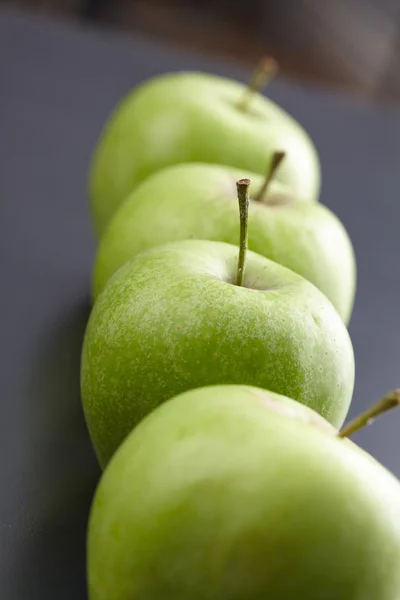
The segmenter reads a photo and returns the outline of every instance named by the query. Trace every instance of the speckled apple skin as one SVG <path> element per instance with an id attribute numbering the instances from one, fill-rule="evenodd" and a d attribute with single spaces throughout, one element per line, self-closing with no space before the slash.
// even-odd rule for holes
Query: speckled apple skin
<path id="1" fill-rule="evenodd" d="M 246 264 L 244 287 L 233 285 L 236 275 L 238 248 L 221 242 L 187 240 L 152 248 L 127 263 L 111 278 L 94 305 L 85 336 L 82 357 L 81 386 L 84 409 L 91 437 L 101 465 L 105 464 L 131 429 L 158 404 L 186 390 L 212 384 L 246 384 L 268 389 L 307 404 L 336 426 L 341 426 L 347 413 L 354 385 L 354 361 L 352 345 L 345 325 L 329 300 L 309 282 L 286 268 L 254 253 L 249 252 Z"/>
<path id="2" fill-rule="evenodd" d="M 277 175 L 278 180 L 286 184 L 296 193 L 310 200 L 318 199 L 320 184 L 320 169 L 317 153 L 308 135 L 298 123 L 277 105 L 260 94 L 254 94 L 247 110 L 238 109 L 238 105 L 247 89 L 240 83 L 204 73 L 183 72 L 163 75 L 146 82 L 134 89 L 119 105 L 104 128 L 93 157 L 89 186 L 91 209 L 96 233 L 101 236 L 112 214 L 137 184 L 156 171 L 168 165 L 194 161 L 224 164 L 265 175 L 273 151 L 286 151 L 287 156 Z"/>
<path id="3" fill-rule="evenodd" d="M 252 183 L 250 190 L 252 197 L 256 197 L 264 178 L 256 174 L 218 165 L 188 163 L 167 168 L 156 173 L 136 188 L 114 215 L 99 244 L 93 279 L 93 296 L 97 296 L 110 276 L 127 260 L 142 251 L 155 245 L 181 239 L 205 239 L 237 244 L 239 239 L 239 223 L 236 181 L 244 177 L 250 178 Z M 273 181 L 264 202 L 251 201 L 249 211 L 249 248 L 254 251 L 291 269 L 309 280 L 329 298 L 347 325 L 351 314 L 355 295 L 356 267 L 352 244 L 342 223 L 330 210 L 318 203 L 309 203 L 289 193 L 287 187 Z"/>
<path id="4" fill-rule="evenodd" d="M 237 386 L 219 386 L 190 391 L 162 405 L 140 423 L 117 452 L 105 472 L 96 493 L 91 513 L 88 538 L 89 600 L 399 600 L 400 594 L 400 483 L 368 454 L 347 440 L 340 439 L 313 413 L 298 403 L 262 390 Z"/>

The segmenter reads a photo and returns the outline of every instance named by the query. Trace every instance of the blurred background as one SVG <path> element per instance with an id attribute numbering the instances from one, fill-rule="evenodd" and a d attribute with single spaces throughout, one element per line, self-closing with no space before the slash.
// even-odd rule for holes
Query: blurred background
<path id="1" fill-rule="evenodd" d="M 32 9 L 74 19 L 95 21 L 123 29 L 146 33 L 174 44 L 178 47 L 189 48 L 222 58 L 231 58 L 245 64 L 254 62 L 264 53 L 271 54 L 279 61 L 282 73 L 298 80 L 315 81 L 389 102 L 400 101 L 400 0 L 394 0 L 255 0 L 16 0 L 10 4 L 26 5 Z"/>

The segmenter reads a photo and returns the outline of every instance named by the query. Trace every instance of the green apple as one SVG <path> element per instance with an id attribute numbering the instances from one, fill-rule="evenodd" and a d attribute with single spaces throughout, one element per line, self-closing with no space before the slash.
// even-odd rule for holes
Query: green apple
<path id="1" fill-rule="evenodd" d="M 354 300 L 356 272 L 354 254 L 348 235 L 338 218 L 327 208 L 318 203 L 304 202 L 289 192 L 287 188 L 278 182 L 272 181 L 262 198 L 257 200 L 264 178 L 258 175 L 219 165 L 187 163 L 164 168 L 139 185 L 117 211 L 112 219 L 99 244 L 93 279 L 94 298 L 101 291 L 109 277 L 127 260 L 143 250 L 155 245 L 175 240 L 192 238 L 238 243 L 238 230 L 236 181 L 245 175 L 250 177 L 252 182 L 252 200 L 250 204 L 249 227 L 249 248 L 254 251 L 291 269 L 309 280 L 330 299 L 346 323 L 349 321 Z M 277 173 L 283 168 L 284 160 Z"/>
<path id="2" fill-rule="evenodd" d="M 399 481 L 369 455 L 347 440 L 337 437 L 335 430 L 310 410 L 294 401 L 263 390 L 243 386 L 217 386 L 189 391 L 167 402 L 152 413 L 131 433 L 104 472 L 92 506 L 88 536 L 88 579 L 90 600 L 398 600 L 400 596 L 400 487 Z"/>
<path id="3" fill-rule="evenodd" d="M 354 360 L 352 346 L 346 327 L 330 301 L 311 283 L 285 267 L 247 250 L 248 187 L 250 183 L 248 179 L 237 182 L 240 211 L 240 249 L 232 245 L 216 241 L 185 240 L 154 247 L 139 254 L 113 274 L 96 301 L 89 320 L 84 340 L 81 375 L 82 400 L 89 430 L 100 463 L 104 465 L 134 426 L 157 405 L 181 392 L 206 385 L 229 383 L 253 385 L 289 396 L 314 408 L 336 426 L 343 422 L 351 399 L 354 382 Z"/>
<path id="4" fill-rule="evenodd" d="M 97 236 L 101 235 L 114 212 L 135 186 L 157 170 L 169 165 L 191 161 L 223 164 L 262 174 L 273 152 L 278 148 L 288 153 L 278 178 L 297 194 L 307 198 L 318 198 L 320 183 L 320 168 L 315 148 L 303 128 L 290 116 L 274 103 L 257 92 L 247 99 L 247 87 L 235 81 L 199 72 L 179 72 L 157 77 L 138 86 L 119 105 L 106 124 L 94 153 L 90 174 L 89 191 L 92 216 Z"/>

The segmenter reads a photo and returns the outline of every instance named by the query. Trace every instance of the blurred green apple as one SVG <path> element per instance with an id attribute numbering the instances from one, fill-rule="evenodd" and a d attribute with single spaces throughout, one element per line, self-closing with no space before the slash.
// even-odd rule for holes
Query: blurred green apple
<path id="1" fill-rule="evenodd" d="M 350 240 L 342 224 L 334 214 L 321 204 L 304 202 L 289 192 L 287 187 L 273 180 L 260 201 L 255 200 L 263 184 L 263 177 L 226 166 L 188 163 L 166 168 L 156 173 L 139 185 L 117 211 L 112 219 L 99 244 L 93 279 L 93 289 L 95 298 L 112 274 L 127 260 L 143 250 L 158 244 L 175 240 L 195 238 L 237 243 L 239 226 L 237 212 L 236 180 L 245 175 L 252 179 L 252 199 L 250 204 L 249 225 L 249 248 L 254 251 L 287 267 L 309 280 L 330 299 L 345 322 L 349 321 L 354 300 L 356 273 L 354 254 Z M 284 165 L 284 161 L 277 172 L 277 177 Z"/>
<path id="2" fill-rule="evenodd" d="M 216 386 L 187 392 L 167 402 L 152 413 L 134 430 L 116 454 L 103 475 L 93 503 L 88 534 L 89 600 L 398 600 L 400 593 L 400 486 L 398 481 L 371 457 L 349 441 L 336 436 L 333 429 L 312 411 L 291 400 L 263 390 L 241 386 Z"/>
<path id="3" fill-rule="evenodd" d="M 84 341 L 81 376 L 83 405 L 91 437 L 101 465 L 105 465 L 124 438 L 139 421 L 158 404 L 185 390 L 212 384 L 235 383 L 259 386 L 289 396 L 312 407 L 338 427 L 344 421 L 351 399 L 354 381 L 354 362 L 352 346 L 346 327 L 330 301 L 308 281 L 286 268 L 252 252 L 247 257 L 243 285 L 238 284 L 238 247 L 220 242 L 185 240 L 154 247 L 137 255 L 113 275 L 96 301 L 89 320 Z"/>
<path id="4" fill-rule="evenodd" d="M 132 190 L 147 177 L 165 166 L 191 161 L 224 164 L 262 174 L 275 149 L 286 151 L 287 159 L 279 173 L 279 180 L 295 193 L 305 198 L 318 199 L 320 183 L 320 170 L 318 158 L 313 144 L 301 126 L 276 104 L 257 92 L 248 98 L 248 88 L 240 83 L 212 75 L 195 72 L 179 72 L 157 77 L 138 86 L 122 101 L 110 118 L 103 131 L 94 154 L 90 175 L 89 190 L 93 222 L 98 236 L 102 234 L 113 213 Z"/>

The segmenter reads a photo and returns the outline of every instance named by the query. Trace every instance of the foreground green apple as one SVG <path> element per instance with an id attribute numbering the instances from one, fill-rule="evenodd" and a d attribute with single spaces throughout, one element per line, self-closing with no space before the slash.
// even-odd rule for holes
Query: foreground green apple
<path id="1" fill-rule="evenodd" d="M 100 242 L 94 271 L 93 288 L 95 298 L 112 274 L 127 260 L 147 248 L 166 242 L 187 238 L 217 240 L 237 244 L 238 232 L 236 182 L 245 173 L 229 167 L 201 164 L 185 164 L 167 168 L 156 173 L 140 185 L 122 205 L 116 213 Z M 252 198 L 249 219 L 249 248 L 295 271 L 316 285 L 332 302 L 347 324 L 350 318 L 355 292 L 355 263 L 352 245 L 342 224 L 332 212 L 320 204 L 303 202 L 288 192 L 287 188 L 273 181 L 260 201 L 255 200 L 263 183 L 263 176 L 246 173 L 252 181 Z M 284 160 L 277 173 L 283 168 Z"/>
<path id="2" fill-rule="evenodd" d="M 168 165 L 193 161 L 223 164 L 262 174 L 273 152 L 276 148 L 287 152 L 287 159 L 279 174 L 279 179 L 296 193 L 306 198 L 317 198 L 319 193 L 320 175 L 318 158 L 312 143 L 300 125 L 274 103 L 257 92 L 245 103 L 247 88 L 239 83 L 208 74 L 185 72 L 163 75 L 141 85 L 125 98 L 111 117 L 102 134 L 93 158 L 90 179 L 90 196 L 92 216 L 97 234 L 102 234 L 112 214 L 137 184 L 156 171 Z"/>
<path id="3" fill-rule="evenodd" d="M 100 462 L 104 466 L 130 430 L 158 404 L 185 390 L 210 384 L 231 383 L 255 385 L 289 396 L 312 407 L 337 426 L 343 422 L 351 399 L 354 381 L 354 360 L 351 342 L 346 328 L 330 301 L 308 281 L 288 269 L 257 254 L 250 252 L 245 262 L 247 247 L 247 215 L 249 179 L 238 181 L 241 219 L 239 260 L 237 247 L 221 242 L 186 240 L 155 247 L 141 253 L 122 267 L 109 281 L 95 303 L 86 331 L 82 357 L 81 384 L 83 404 L 89 431 Z"/>
<path id="4" fill-rule="evenodd" d="M 93 503 L 88 534 L 89 600 L 399 600 L 400 594 L 400 486 L 398 481 L 371 457 L 347 440 L 338 438 L 333 429 L 313 412 L 295 402 L 263 390 L 238 386 L 219 386 L 190 391 L 164 404 L 147 417 L 131 434 L 118 451 L 103 475 Z"/>

